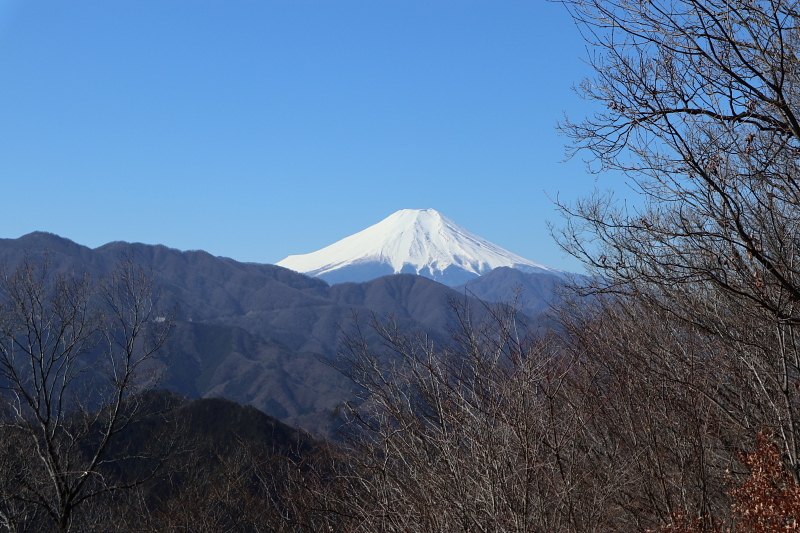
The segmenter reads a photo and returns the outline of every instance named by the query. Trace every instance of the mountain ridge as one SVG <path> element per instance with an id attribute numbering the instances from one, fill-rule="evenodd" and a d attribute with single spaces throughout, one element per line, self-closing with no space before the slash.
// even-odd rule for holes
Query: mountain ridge
<path id="1" fill-rule="evenodd" d="M 87 272 L 94 276 L 105 276 L 120 258 L 130 258 L 151 272 L 154 283 L 161 288 L 163 307 L 179 306 L 176 330 L 166 357 L 171 363 L 163 384 L 189 397 L 224 397 L 254 406 L 274 416 L 318 434 L 331 434 L 331 414 L 339 403 L 348 397 L 349 385 L 345 377 L 323 361 L 334 359 L 341 344 L 342 331 L 350 329 L 354 315 L 384 319 L 391 317 L 402 330 L 422 332 L 438 342 L 447 342 L 455 323 L 452 314 L 453 301 L 470 307 L 479 319 L 486 307 L 464 294 L 424 277 L 406 274 L 383 277 L 366 282 L 330 285 L 322 279 L 309 277 L 280 266 L 241 262 L 200 251 L 182 251 L 165 246 L 117 241 L 93 249 L 54 234 L 38 232 L 15 239 L 0 239 L 0 265 L 12 269 L 26 258 L 37 265 L 49 261 L 51 273 Z"/>

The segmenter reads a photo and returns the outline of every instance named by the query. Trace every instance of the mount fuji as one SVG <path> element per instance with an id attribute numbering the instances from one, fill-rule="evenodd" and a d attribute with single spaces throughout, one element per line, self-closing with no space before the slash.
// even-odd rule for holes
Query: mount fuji
<path id="1" fill-rule="evenodd" d="M 378 223 L 315 252 L 301 255 L 292 255 L 275 264 L 332 283 L 368 281 L 385 275 L 401 273 L 417 274 L 450 286 L 459 285 L 499 267 L 508 267 L 528 273 L 542 273 L 564 276 L 565 272 L 530 261 L 476 235 L 435 210 L 404 209 L 396 212 Z"/>

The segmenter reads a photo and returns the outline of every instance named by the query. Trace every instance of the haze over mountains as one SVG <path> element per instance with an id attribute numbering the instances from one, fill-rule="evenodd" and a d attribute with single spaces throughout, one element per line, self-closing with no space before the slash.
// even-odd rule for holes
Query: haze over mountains
<path id="1" fill-rule="evenodd" d="M 375 225 L 315 252 L 289 256 L 276 264 L 332 283 L 368 281 L 384 275 L 406 273 L 424 276 L 449 286 L 457 286 L 499 267 L 509 267 L 528 273 L 540 273 L 564 275 L 563 271 L 544 266 L 517 255 L 472 233 L 434 209 L 405 209 L 396 212 Z"/>
<path id="2" fill-rule="evenodd" d="M 280 266 L 240 262 L 199 251 L 181 251 L 160 245 L 114 242 L 92 249 L 49 233 L 35 232 L 16 239 L 0 239 L 0 264 L 12 268 L 26 257 L 38 263 L 47 258 L 54 272 L 87 272 L 99 276 L 106 274 L 121 257 L 129 257 L 152 272 L 155 283 L 162 288 L 162 306 L 178 308 L 177 323 L 167 355 L 163 386 L 190 397 L 224 397 L 256 407 L 282 420 L 320 434 L 331 431 L 330 413 L 348 396 L 350 382 L 324 361 L 334 358 L 341 344 L 342 331 L 353 327 L 355 315 L 365 322 L 370 315 L 395 320 L 402 329 L 424 332 L 440 342 L 446 342 L 453 322 L 451 302 L 465 302 L 479 318 L 485 305 L 467 296 L 473 294 L 487 301 L 508 299 L 513 293 L 512 285 L 522 286 L 530 323 L 537 323 L 536 314 L 548 307 L 563 279 L 562 274 L 513 255 L 515 264 L 544 273 L 530 273 L 497 264 L 500 248 L 462 231 L 436 212 L 427 212 L 414 226 L 417 239 L 425 229 L 439 231 L 425 222 L 441 219 L 441 227 L 453 233 L 439 233 L 453 255 L 422 265 L 431 267 L 430 272 L 443 272 L 453 265 L 478 271 L 494 268 L 482 277 L 474 277 L 466 285 L 450 288 L 423 276 L 405 274 L 380 277 L 367 281 L 330 285 L 323 279 L 310 277 Z M 416 241 L 430 256 L 435 248 Z M 445 263 L 460 254 L 460 263 Z M 476 261 L 475 247 L 484 252 Z M 461 240 L 447 240 L 454 234 Z"/>

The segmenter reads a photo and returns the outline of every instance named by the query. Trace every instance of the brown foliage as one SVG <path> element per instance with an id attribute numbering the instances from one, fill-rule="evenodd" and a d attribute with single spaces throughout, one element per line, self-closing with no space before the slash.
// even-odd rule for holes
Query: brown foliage
<path id="1" fill-rule="evenodd" d="M 762 431 L 758 436 L 758 447 L 756 452 L 742 456 L 742 463 L 750 470 L 751 474 L 740 487 L 731 490 L 732 506 L 733 512 L 738 522 L 736 531 L 744 533 L 769 533 L 781 531 L 792 532 L 800 532 L 800 486 L 785 466 L 778 447 L 767 432 Z"/>
<path id="2" fill-rule="evenodd" d="M 734 526 L 724 528 L 719 524 L 710 523 L 702 518 L 692 518 L 684 516 L 677 516 L 668 524 L 663 525 L 655 531 L 659 533 L 761 533 L 800 532 L 800 487 L 794 477 L 787 469 L 781 456 L 779 448 L 768 432 L 762 430 L 757 436 L 757 449 L 753 453 L 741 455 L 741 463 L 750 470 L 750 476 L 739 486 L 730 490 L 731 504 Z"/>

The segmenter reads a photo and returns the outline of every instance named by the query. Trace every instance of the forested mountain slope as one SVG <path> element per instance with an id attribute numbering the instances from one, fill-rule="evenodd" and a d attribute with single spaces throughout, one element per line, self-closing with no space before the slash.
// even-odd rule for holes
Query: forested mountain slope
<path id="1" fill-rule="evenodd" d="M 441 342 L 447 340 L 453 323 L 452 304 L 467 302 L 478 316 L 485 312 L 483 304 L 465 297 L 464 292 L 452 289 L 424 277 L 407 274 L 393 275 L 361 283 L 346 283 L 330 286 L 324 281 L 273 265 L 244 263 L 198 251 L 181 251 L 164 246 L 115 242 L 93 249 L 49 233 L 35 232 L 16 239 L 0 239 L 0 263 L 12 268 L 26 257 L 35 262 L 49 261 L 51 272 L 89 271 L 93 276 L 102 276 L 123 257 L 144 265 L 162 291 L 161 303 L 165 314 L 176 307 L 176 326 L 165 356 L 164 386 L 190 397 L 221 396 L 252 405 L 287 422 L 323 433 L 330 431 L 330 413 L 348 396 L 349 381 L 325 362 L 335 357 L 343 332 L 351 328 L 356 317 L 365 324 L 371 316 L 395 320 L 402 328 L 424 332 Z"/>

